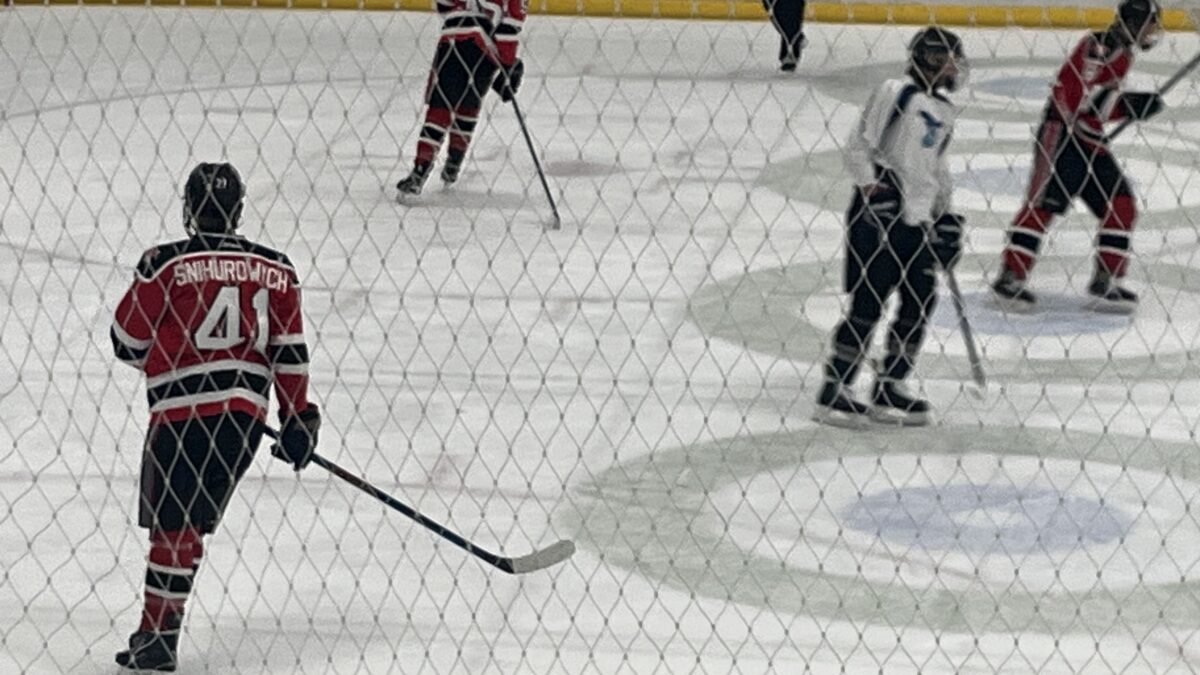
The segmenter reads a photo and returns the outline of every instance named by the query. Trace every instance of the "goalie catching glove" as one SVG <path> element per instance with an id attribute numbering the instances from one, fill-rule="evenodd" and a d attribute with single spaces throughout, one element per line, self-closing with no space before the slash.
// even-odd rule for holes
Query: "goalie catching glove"
<path id="1" fill-rule="evenodd" d="M 519 89 L 523 79 L 524 69 L 523 60 L 517 59 L 512 65 L 502 65 L 492 83 L 492 88 L 500 97 L 503 102 L 511 102 Z"/>
<path id="2" fill-rule="evenodd" d="M 939 217 L 933 226 L 933 234 L 932 249 L 940 265 L 946 270 L 952 270 L 957 263 L 961 254 L 963 227 L 965 223 L 965 218 L 959 214 L 947 213 Z"/>
<path id="3" fill-rule="evenodd" d="M 310 402 L 305 410 L 293 415 L 285 415 L 280 411 L 280 429 L 277 442 L 271 448 L 272 455 L 293 465 L 296 471 L 300 471 L 310 463 L 318 442 L 318 435 L 321 424 L 321 417 L 317 404 Z"/>

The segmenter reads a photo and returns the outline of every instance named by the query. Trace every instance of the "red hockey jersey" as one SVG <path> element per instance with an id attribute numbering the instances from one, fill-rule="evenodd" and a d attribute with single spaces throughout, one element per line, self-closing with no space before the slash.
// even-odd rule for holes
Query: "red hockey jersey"
<path id="1" fill-rule="evenodd" d="M 1096 32 L 1088 35 L 1080 41 L 1058 73 L 1046 111 L 1046 117 L 1065 122 L 1068 127 L 1088 140 L 1099 141 L 1104 137 L 1103 123 L 1124 119 L 1126 115 L 1119 103 L 1122 83 L 1132 64 L 1134 48 L 1118 44 L 1107 32 Z"/>
<path id="2" fill-rule="evenodd" d="M 240 411 L 265 419 L 272 382 L 278 395 L 280 410 L 289 415 L 307 408 L 308 354 L 303 333 L 298 276 L 289 259 L 281 253 L 236 235 L 205 234 L 146 250 L 137 267 L 133 282 L 118 304 L 110 334 L 116 356 L 146 373 L 151 424 Z"/>
<path id="3" fill-rule="evenodd" d="M 440 38 L 441 41 L 474 40 L 485 53 L 493 55 L 501 65 L 510 66 L 516 61 L 520 34 L 527 14 L 527 0 L 437 0 L 437 10 L 444 20 Z"/>

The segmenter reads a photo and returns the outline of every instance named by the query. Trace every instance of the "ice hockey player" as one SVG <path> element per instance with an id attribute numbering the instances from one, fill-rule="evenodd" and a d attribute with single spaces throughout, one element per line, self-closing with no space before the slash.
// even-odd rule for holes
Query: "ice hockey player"
<path id="1" fill-rule="evenodd" d="M 771 23 L 780 37 L 780 45 L 778 56 L 781 71 L 786 73 L 795 71 L 807 42 L 803 30 L 804 14 L 807 0 L 762 0 L 764 8 L 768 13 Z"/>
<path id="2" fill-rule="evenodd" d="M 139 525 L 148 529 L 150 540 L 141 623 L 115 661 L 123 668 L 173 672 L 177 664 L 177 645 L 186 602 L 202 557 L 204 536 L 214 531 L 236 487 L 251 462 L 262 435 L 272 383 L 279 398 L 280 441 L 271 451 L 300 470 L 309 462 L 316 445 L 321 419 L 317 405 L 308 401 L 308 352 L 303 332 L 299 284 L 295 268 L 285 255 L 237 234 L 245 191 L 239 173 L 229 164 L 204 164 L 193 169 L 185 185 L 183 219 L 189 238 L 151 248 L 140 257 L 132 284 L 117 306 L 110 335 L 117 358 L 146 374 L 150 421 L 142 456 Z"/>
<path id="3" fill-rule="evenodd" d="M 1161 29 L 1158 6 L 1154 0 L 1121 0 L 1113 23 L 1106 30 L 1089 34 L 1080 41 L 1058 72 L 1034 145 L 1033 165 L 1025 203 L 1014 219 L 1002 257 L 1001 272 L 991 288 L 998 305 L 1009 311 L 1028 311 L 1037 300 L 1025 285 L 1044 237 L 1054 218 L 1068 210 L 1074 197 L 1080 197 L 1100 223 L 1093 274 L 1087 290 L 1092 308 L 1099 311 L 1127 313 L 1136 309 L 1138 295 L 1120 284 L 1127 270 L 1130 241 L 1137 214 L 1132 188 L 1106 143 L 1104 124 L 1125 119 L 1146 120 L 1164 108 L 1159 94 L 1122 92 L 1121 86 L 1137 50 L 1147 50 L 1156 43 Z"/>
<path id="4" fill-rule="evenodd" d="M 912 370 L 936 301 L 936 265 L 951 269 L 959 257 L 964 219 L 950 211 L 951 181 L 944 154 L 952 136 L 957 110 L 942 91 L 953 91 L 966 79 L 968 66 L 959 36 L 938 26 L 919 30 L 909 45 L 908 79 L 886 80 L 872 95 L 846 145 L 846 164 L 856 183 L 848 216 L 845 289 L 850 295 L 847 313 L 834 330 L 833 343 L 814 414 L 814 421 L 857 429 L 876 421 L 913 427 L 929 423 L 929 403 L 909 394 L 902 383 Z M 886 300 L 895 291 L 899 296 L 898 314 L 886 332 L 886 355 L 878 364 L 870 405 L 857 401 L 850 388 L 866 354 Z"/>
<path id="5" fill-rule="evenodd" d="M 449 134 L 447 157 L 441 173 L 442 182 L 448 186 L 458 180 L 478 120 L 483 99 L 490 87 L 506 102 L 511 101 L 523 79 L 524 65 L 517 55 L 520 35 L 526 15 L 526 0 L 437 0 L 436 8 L 444 20 L 425 94 L 427 107 L 411 173 L 397 184 L 399 200 L 420 194 L 430 174 L 442 144 Z"/>

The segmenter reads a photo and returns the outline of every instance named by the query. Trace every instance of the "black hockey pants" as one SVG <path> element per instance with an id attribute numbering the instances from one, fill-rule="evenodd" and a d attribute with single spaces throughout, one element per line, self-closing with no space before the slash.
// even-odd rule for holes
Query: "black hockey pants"
<path id="1" fill-rule="evenodd" d="M 852 381 L 869 347 L 875 327 L 881 317 L 883 307 L 893 290 L 899 294 L 899 310 L 887 333 L 887 352 L 878 374 L 885 379 L 903 379 L 910 373 L 924 338 L 925 328 L 936 304 L 936 259 L 929 244 L 926 231 L 920 225 L 909 225 L 899 220 L 889 225 L 879 222 L 865 207 L 857 192 L 847 216 L 848 225 L 844 288 L 851 298 L 848 314 L 838 325 L 834 335 L 833 354 L 826 372 L 827 379 L 848 384 Z"/>

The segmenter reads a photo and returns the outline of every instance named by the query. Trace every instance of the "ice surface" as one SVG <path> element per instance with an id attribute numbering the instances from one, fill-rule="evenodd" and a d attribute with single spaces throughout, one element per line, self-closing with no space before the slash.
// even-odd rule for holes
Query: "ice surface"
<path id="1" fill-rule="evenodd" d="M 403 208 L 391 200 L 391 186 L 408 169 L 437 22 L 430 14 L 71 8 L 8 9 L 0 20 L 0 280 L 6 299 L 0 324 L 0 672 L 105 672 L 138 616 L 145 543 L 132 518 L 145 412 L 141 379 L 111 359 L 107 323 L 142 248 L 180 235 L 178 185 L 195 161 L 232 160 L 250 185 L 244 232 L 287 250 L 303 274 L 315 397 L 326 407 L 322 451 L 486 547 L 513 556 L 571 537 L 580 550 L 560 568 L 516 579 L 493 572 L 314 467 L 297 478 L 262 453 L 209 546 L 187 623 L 181 672 L 889 672 L 1165 672 L 1199 664 L 1195 436 L 1200 408 L 1195 206 L 1200 102 L 1190 81 L 1170 96 L 1170 111 L 1122 137 L 1119 150 L 1143 198 L 1132 281 L 1145 299 L 1134 319 L 1097 316 L 1081 310 L 1095 224 L 1079 212 L 1056 225 L 1033 283 L 1048 301 L 1033 317 L 1003 315 L 983 303 L 1007 224 L 1021 197 L 1041 96 L 1075 32 L 962 30 L 974 67 L 952 153 L 970 243 L 959 274 L 995 387 L 984 403 L 964 395 L 965 349 L 943 301 L 918 371 L 940 421 L 931 430 L 853 434 L 814 428 L 808 420 L 828 333 L 841 310 L 841 218 L 848 190 L 838 151 L 873 83 L 901 72 L 908 29 L 813 25 L 800 74 L 778 77 L 769 25 L 531 18 L 522 104 L 556 190 L 565 229 L 544 232 L 548 211 L 511 112 L 490 100 L 462 183 Z M 1172 36 L 1138 63 L 1132 83 L 1150 87 L 1198 48 L 1195 37 Z"/>

